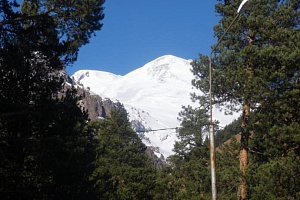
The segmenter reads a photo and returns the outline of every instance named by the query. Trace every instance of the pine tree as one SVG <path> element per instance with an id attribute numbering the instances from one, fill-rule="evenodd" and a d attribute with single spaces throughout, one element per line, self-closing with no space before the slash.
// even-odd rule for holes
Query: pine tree
<path id="1" fill-rule="evenodd" d="M 298 166 L 300 155 L 299 141 L 300 135 L 300 117 L 299 106 L 300 92 L 299 75 L 299 64 L 295 63 L 291 63 L 290 69 L 280 73 L 276 82 L 271 83 L 269 92 L 271 95 L 262 102 L 259 110 L 256 111 L 253 118 L 253 126 L 254 134 L 249 144 L 249 148 L 252 156 L 249 175 L 251 179 L 250 194 L 252 199 L 259 199 L 263 196 L 269 199 L 299 199 L 299 181 L 300 175 Z M 295 71 L 294 76 L 287 76 L 286 71 Z"/>
<path id="2" fill-rule="evenodd" d="M 292 199 L 294 200 L 299 199 L 300 195 L 300 181 L 300 173 L 299 169 L 300 159 L 299 155 L 291 151 L 284 157 L 279 157 L 271 159 L 267 162 L 260 162 L 249 165 L 249 193 L 249 197 L 256 200 L 263 199 L 281 199 L 279 200 L 288 199 Z"/>
<path id="3" fill-rule="evenodd" d="M 239 118 L 235 120 L 229 124 L 224 127 L 223 129 L 217 131 L 215 136 L 215 140 L 216 148 L 220 146 L 225 142 L 230 139 L 231 139 L 231 137 L 236 135 L 241 132 L 241 128 L 240 126 L 242 118 L 240 116 Z"/>
<path id="4" fill-rule="evenodd" d="M 174 195 L 174 199 L 201 199 L 209 193 L 210 189 L 210 182 L 208 166 L 209 166 L 209 154 L 208 145 L 204 143 L 204 138 L 208 131 L 208 120 L 206 99 L 203 95 L 200 99 L 201 106 L 195 109 L 190 106 L 183 106 L 183 110 L 179 114 L 179 119 L 181 122 L 181 126 L 178 130 L 178 137 L 181 139 L 175 143 L 174 148 L 175 155 L 171 156 L 168 160 L 172 163 L 173 169 L 172 173 L 173 179 L 172 181 L 173 187 L 180 187 L 179 191 Z"/>
<path id="5" fill-rule="evenodd" d="M 272 90 L 273 84 L 278 85 L 282 88 L 288 87 L 292 80 L 297 79 L 299 66 L 299 1 L 295 0 L 278 1 L 274 0 L 270 1 L 260 0 L 253 7 L 236 21 L 225 36 L 216 50 L 216 56 L 213 60 L 213 87 L 215 103 L 223 104 L 226 102 L 230 109 L 235 110 L 237 105 L 241 105 L 241 109 L 243 112 L 241 127 L 241 141 L 240 166 L 243 176 L 241 180 L 241 199 L 247 199 L 247 180 L 246 175 L 248 162 L 250 130 L 250 111 L 257 111 L 263 103 L 267 102 L 274 94 Z M 240 2 L 235 0 L 226 1 L 220 0 L 220 3 L 216 5 L 216 12 L 222 17 L 219 24 L 215 28 L 215 34 L 219 39 L 236 15 L 236 10 Z M 207 80 L 199 80 L 198 84 L 206 84 L 205 86 L 199 86 L 207 91 L 207 84 Z M 196 71 L 198 73 L 203 71 L 203 66 L 198 65 Z M 207 76 L 207 72 L 200 76 Z"/>
<path id="6" fill-rule="evenodd" d="M 156 173 L 155 167 L 145 153 L 146 147 L 141 141 L 138 136 L 133 130 L 128 120 L 126 111 L 112 111 L 111 116 L 99 123 L 98 143 L 96 164 L 96 168 L 91 178 L 95 183 L 94 190 L 97 195 L 97 198 L 104 199 L 153 199 L 153 192 L 155 187 Z"/>
<path id="7" fill-rule="evenodd" d="M 103 1 L 39 1 L 24 1 L 20 10 L 16 1 L 0 0 L 0 7 L 0 101 L 1 105 L 0 112 L 0 155 L 1 159 L 0 172 L 0 191 L 1 199 L 54 199 L 65 198 L 74 199 L 87 197 L 90 182 L 88 178 L 93 169 L 92 162 L 95 158 L 93 132 L 84 132 L 88 116 L 77 106 L 78 99 L 74 91 L 70 90 L 61 98 L 57 98 L 56 93 L 61 90 L 61 85 L 63 81 L 60 71 L 69 64 L 76 60 L 77 53 L 80 47 L 88 42 L 92 34 L 103 26 L 100 22 L 103 17 L 102 8 Z"/>
<path id="8" fill-rule="evenodd" d="M 71 63 L 76 60 L 79 48 L 89 42 L 89 39 L 96 31 L 101 29 L 102 25 L 101 21 L 104 17 L 103 10 L 103 6 L 104 0 L 65 1 L 45 0 L 24 0 L 20 11 L 16 11 L 19 6 L 15 0 L 0 0 L 0 8 L 3 18 L 0 23 L 0 27 L 4 30 L 2 37 L 7 39 L 15 37 L 21 33 L 15 31 L 17 28 L 22 30 L 23 35 L 19 36 L 27 39 L 32 42 L 28 45 L 35 48 L 30 51 L 43 51 L 43 54 L 49 58 L 57 56 L 66 63 Z M 51 38 L 47 37 L 53 33 L 55 33 Z M 48 54 L 45 52 L 48 48 Z"/>
<path id="9" fill-rule="evenodd" d="M 238 140 L 238 136 L 235 135 L 230 138 L 230 140 L 228 140 L 224 143 L 219 146 L 216 151 L 217 167 L 217 172 L 218 194 L 218 198 L 226 200 L 227 199 L 236 199 L 237 194 L 239 190 L 239 178 L 241 174 L 240 170 L 239 169 L 239 162 L 238 158 L 239 154 L 239 147 L 240 145 Z M 229 125 L 230 126 L 233 124 Z"/>
<path id="10" fill-rule="evenodd" d="M 182 110 L 179 114 L 179 119 L 181 122 L 181 126 L 178 130 L 178 136 L 180 140 L 175 142 L 174 147 L 175 155 L 183 159 L 189 159 L 187 158 L 191 150 L 195 147 L 201 147 L 203 144 L 203 138 L 205 134 L 207 134 L 208 117 L 206 113 L 205 109 L 194 109 L 190 106 L 184 107 L 186 106 L 183 106 Z"/>

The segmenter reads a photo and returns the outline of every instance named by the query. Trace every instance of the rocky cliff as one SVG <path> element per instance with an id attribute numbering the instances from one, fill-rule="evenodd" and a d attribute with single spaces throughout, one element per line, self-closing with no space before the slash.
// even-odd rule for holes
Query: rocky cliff
<path id="1" fill-rule="evenodd" d="M 81 99 L 79 103 L 80 107 L 87 111 L 88 111 L 88 115 L 90 120 L 93 120 L 102 119 L 108 116 L 110 116 L 112 110 L 120 110 L 125 109 L 122 104 L 118 102 L 116 103 L 106 98 L 101 98 L 100 96 L 93 93 L 88 90 L 83 89 L 85 88 L 78 87 L 77 90 L 78 95 L 82 96 L 82 101 Z"/>
<path id="2" fill-rule="evenodd" d="M 96 94 L 91 91 L 89 87 L 85 87 L 81 84 L 79 84 L 71 78 L 68 75 L 65 71 L 66 70 L 63 70 L 59 72 L 60 75 L 64 80 L 65 81 L 63 85 L 62 90 L 58 92 L 58 98 L 60 98 L 64 95 L 67 90 L 72 88 L 77 90 L 77 94 L 81 99 L 78 103 L 78 107 L 79 105 L 82 110 L 84 110 L 88 112 L 88 116 L 90 120 L 97 120 L 105 118 L 109 116 L 110 116 L 112 110 L 125 110 L 124 106 L 120 103 L 118 102 L 114 102 L 107 98 L 103 98 Z"/>
<path id="3" fill-rule="evenodd" d="M 119 102 L 114 102 L 107 98 L 103 98 L 96 94 L 91 91 L 89 87 L 85 87 L 77 81 L 69 77 L 65 71 L 61 72 L 61 73 L 65 80 L 62 90 L 59 94 L 60 96 L 64 95 L 66 90 L 73 88 L 77 89 L 77 94 L 81 99 L 78 104 L 83 110 L 87 111 L 90 120 L 100 120 L 110 116 L 112 110 L 125 110 L 124 105 Z M 163 156 L 159 158 L 155 153 L 158 147 L 147 146 L 145 153 L 150 157 L 154 165 L 159 169 L 164 168 L 162 167 L 168 166 Z M 133 122 L 133 128 L 137 128 L 137 124 Z M 141 130 L 141 126 L 138 130 Z M 143 126 L 142 124 L 139 125 Z"/>

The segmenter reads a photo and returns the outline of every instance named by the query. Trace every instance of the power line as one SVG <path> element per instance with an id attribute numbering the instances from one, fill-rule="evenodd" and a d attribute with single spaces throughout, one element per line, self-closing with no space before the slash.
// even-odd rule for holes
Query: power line
<path id="1" fill-rule="evenodd" d="M 176 127 L 172 128 L 168 128 L 158 129 L 142 130 L 136 130 L 134 131 L 138 133 L 151 132 L 155 132 L 165 130 L 174 130 L 180 128 L 186 128 L 184 127 Z M 226 127 L 214 124 L 216 126 L 221 128 L 225 128 Z M 207 125 L 208 127 L 209 124 L 205 124 L 202 126 L 206 126 Z M 190 127 L 192 127 L 191 125 Z"/>
<path id="2" fill-rule="evenodd" d="M 24 140 L 32 141 L 36 141 L 51 140 L 67 138 L 74 138 L 85 137 L 89 135 L 75 135 L 73 136 L 55 136 L 51 137 L 35 138 L 14 138 L 0 139 L 0 141 L 26 141 Z M 134 132 L 138 133 L 155 132 L 167 130 L 175 130 L 179 128 L 184 128 L 182 127 L 174 127 L 172 128 L 165 128 L 159 129 L 141 130 L 134 130 Z M 113 134 L 99 134 L 99 136 L 110 135 L 115 135 Z M 94 135 L 94 137 L 97 137 L 97 135 Z M 218 127 L 225 128 L 221 126 L 220 126 Z"/>
<path id="3" fill-rule="evenodd" d="M 176 127 L 174 128 L 170 128 L 158 129 L 144 130 L 135 130 L 135 132 L 139 133 L 150 132 L 154 132 L 166 130 L 173 130 L 178 128 L 180 127 Z"/>

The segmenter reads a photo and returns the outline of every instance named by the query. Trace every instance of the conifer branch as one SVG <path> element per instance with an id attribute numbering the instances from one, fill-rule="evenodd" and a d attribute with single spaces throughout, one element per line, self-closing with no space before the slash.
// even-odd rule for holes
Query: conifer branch
<path id="1" fill-rule="evenodd" d="M 31 110 L 23 110 L 19 111 L 11 112 L 2 113 L 0 114 L 0 118 L 9 117 L 15 116 L 17 115 L 32 114 L 37 114 L 38 112 Z"/>
<path id="2" fill-rule="evenodd" d="M 55 10 L 54 8 L 51 9 L 46 12 L 42 13 L 41 14 L 32 16 L 24 15 L 8 20 L 3 20 L 5 21 L 0 22 L 0 27 L 4 27 L 2 26 L 9 24 L 13 24 L 19 21 L 25 21 L 23 20 L 33 19 L 46 16 Z"/>

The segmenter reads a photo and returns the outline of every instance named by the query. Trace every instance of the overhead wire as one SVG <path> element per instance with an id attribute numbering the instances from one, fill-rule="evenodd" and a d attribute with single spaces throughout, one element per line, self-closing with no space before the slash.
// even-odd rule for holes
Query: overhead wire
<path id="1" fill-rule="evenodd" d="M 72 136 L 55 136 L 51 137 L 33 138 L 11 138 L 1 139 L 0 137 L 0 141 L 17 141 L 34 140 L 52 140 L 56 139 L 71 138 L 75 138 L 84 137 L 88 135 L 74 135 Z M 134 130 L 134 132 L 139 133 L 155 132 L 169 130 L 175 130 L 183 127 L 173 127 L 169 128 L 156 129 L 144 130 Z M 100 136 L 107 135 L 113 135 L 111 134 L 100 134 Z M 219 126 L 219 127 L 224 128 L 223 126 Z M 96 137 L 98 136 L 93 136 Z"/>

